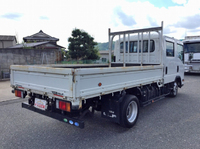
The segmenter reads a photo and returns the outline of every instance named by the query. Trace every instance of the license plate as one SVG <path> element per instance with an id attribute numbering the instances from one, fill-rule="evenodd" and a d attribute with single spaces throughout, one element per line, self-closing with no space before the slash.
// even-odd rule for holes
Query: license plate
<path id="1" fill-rule="evenodd" d="M 36 98 L 35 99 L 34 107 L 35 107 L 42 110 L 46 110 L 47 108 L 47 101 L 45 100 L 40 99 Z"/>

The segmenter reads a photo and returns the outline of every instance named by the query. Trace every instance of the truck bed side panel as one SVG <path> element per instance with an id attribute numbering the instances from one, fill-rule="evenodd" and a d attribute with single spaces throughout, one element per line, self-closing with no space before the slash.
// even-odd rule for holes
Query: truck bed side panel
<path id="1" fill-rule="evenodd" d="M 104 73 L 107 71 L 99 68 L 99 73 L 97 73 L 97 69 L 93 75 L 88 69 L 87 73 L 80 72 L 81 75 L 75 76 L 77 77 L 76 92 L 76 97 L 81 97 L 85 98 L 94 97 L 98 95 L 101 95 L 118 91 L 122 91 L 124 89 L 142 85 L 154 83 L 162 80 L 163 73 L 163 69 L 161 65 L 156 68 L 152 68 L 148 67 L 148 69 L 140 69 L 140 67 L 136 68 L 135 67 L 132 71 L 130 67 L 129 70 L 127 70 L 121 67 L 116 69 L 112 68 L 113 72 L 111 72 L 111 68 L 108 73 Z"/>

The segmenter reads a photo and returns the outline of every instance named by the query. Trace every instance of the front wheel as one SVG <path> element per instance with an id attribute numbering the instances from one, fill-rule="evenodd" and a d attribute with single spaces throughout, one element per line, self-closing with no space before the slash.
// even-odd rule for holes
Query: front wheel
<path id="1" fill-rule="evenodd" d="M 134 126 L 138 118 L 139 112 L 139 103 L 137 97 L 132 95 L 126 95 L 122 103 L 121 110 L 121 124 L 123 127 L 130 128 Z"/>
<path id="2" fill-rule="evenodd" d="M 173 85 L 173 87 L 170 93 L 171 98 L 172 97 L 176 97 L 178 93 L 178 86 L 176 82 L 174 82 Z"/>

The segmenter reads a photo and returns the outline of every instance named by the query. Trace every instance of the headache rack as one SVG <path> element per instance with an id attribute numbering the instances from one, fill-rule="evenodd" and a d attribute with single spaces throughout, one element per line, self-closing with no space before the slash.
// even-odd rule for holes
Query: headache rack
<path id="1" fill-rule="evenodd" d="M 112 50 L 112 46 L 114 37 L 118 35 L 119 37 L 119 41 L 121 40 L 120 36 L 122 35 L 123 37 L 123 41 L 122 41 L 124 46 L 123 47 L 123 67 L 127 66 L 126 65 L 126 56 L 125 58 L 126 49 L 125 42 L 129 41 L 128 42 L 128 55 L 129 53 L 129 48 L 130 40 L 130 36 L 134 34 L 137 34 L 137 49 L 140 49 L 139 48 L 139 46 L 141 46 L 141 57 L 139 54 L 139 50 L 138 50 L 137 51 L 137 64 L 140 64 L 140 66 L 143 66 L 143 37 L 144 33 L 147 34 L 148 34 L 148 62 L 149 60 L 150 50 L 150 46 L 151 32 L 155 32 L 158 33 L 159 39 L 160 40 L 159 44 L 159 48 L 160 50 L 163 46 L 162 38 L 163 36 L 163 21 L 161 24 L 161 27 L 156 27 L 143 29 L 133 30 L 124 31 L 116 32 L 111 32 L 110 28 L 108 29 L 109 45 L 109 67 L 112 67 L 112 54 L 111 56 Z M 161 51 L 161 55 L 160 64 L 163 64 L 162 53 Z M 139 61 L 139 56 L 141 59 L 140 63 Z M 140 43 L 141 45 L 139 45 Z M 140 41 L 142 42 L 139 42 Z"/>

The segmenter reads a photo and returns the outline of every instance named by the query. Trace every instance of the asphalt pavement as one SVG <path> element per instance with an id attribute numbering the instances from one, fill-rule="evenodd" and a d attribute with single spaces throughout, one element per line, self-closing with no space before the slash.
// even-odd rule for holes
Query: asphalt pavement
<path id="1" fill-rule="evenodd" d="M 185 75 L 185 84 L 183 88 L 179 89 L 177 97 L 173 98 L 166 97 L 166 98 L 140 109 L 140 114 L 137 123 L 133 128 L 129 129 L 124 128 L 106 119 L 102 118 L 100 112 L 95 112 L 94 117 L 88 116 L 84 117 L 85 125 L 85 129 L 80 129 L 75 127 L 31 111 L 21 108 L 22 99 L 8 100 L 4 102 L 0 102 L 0 149 L 61 149 L 65 148 L 70 149 L 199 149 L 200 147 L 200 102 L 200 75 Z"/>

